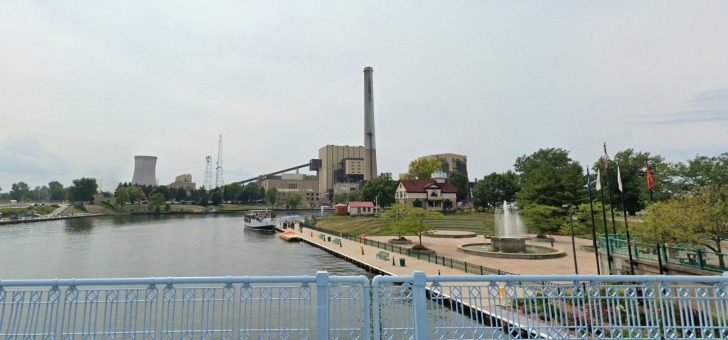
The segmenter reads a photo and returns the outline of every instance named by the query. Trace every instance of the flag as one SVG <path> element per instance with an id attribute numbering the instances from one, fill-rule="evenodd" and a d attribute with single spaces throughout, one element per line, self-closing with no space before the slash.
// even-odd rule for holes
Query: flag
<path id="1" fill-rule="evenodd" d="M 596 190 L 599 191 L 601 190 L 601 183 L 600 170 L 598 169 L 597 177 L 596 182 Z"/>
<path id="2" fill-rule="evenodd" d="M 619 163 L 617 161 L 617 174 L 618 188 L 620 192 L 623 192 L 623 188 L 621 179 Z"/>
<path id="3" fill-rule="evenodd" d="M 648 187 L 649 190 L 653 190 L 654 184 L 654 179 L 651 173 L 648 163 L 645 163 L 647 179 L 647 183 Z"/>
<path id="4" fill-rule="evenodd" d="M 591 178 L 588 166 L 587 169 L 587 192 L 590 197 L 591 195 Z"/>
<path id="5" fill-rule="evenodd" d="M 606 147 L 606 143 L 604 143 L 604 153 L 605 171 L 609 168 L 608 167 L 609 158 Z"/>

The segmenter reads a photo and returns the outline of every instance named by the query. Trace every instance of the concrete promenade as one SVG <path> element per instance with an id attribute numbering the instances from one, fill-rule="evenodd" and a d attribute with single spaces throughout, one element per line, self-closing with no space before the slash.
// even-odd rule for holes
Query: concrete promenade
<path id="1" fill-rule="evenodd" d="M 541 259 L 537 260 L 492 258 L 466 254 L 458 251 L 456 246 L 471 243 L 484 243 L 482 236 L 467 238 L 460 238 L 422 237 L 422 244 L 435 251 L 437 255 L 516 274 L 531 275 L 567 275 L 574 274 L 574 264 L 570 237 L 560 236 L 554 236 L 555 240 L 554 247 L 565 251 L 567 256 L 554 259 Z M 351 260 L 376 269 L 391 275 L 411 275 L 413 270 L 423 271 L 426 275 L 467 275 L 464 271 L 389 251 L 390 257 L 388 261 L 375 257 L 382 249 L 345 239 L 341 239 L 341 246 L 328 241 L 328 236 L 336 237 L 326 234 L 327 239 L 323 240 L 318 236 L 322 233 L 314 228 L 304 228 L 301 233 L 297 227 L 296 232 L 307 242 L 336 253 Z M 595 257 L 593 252 L 579 250 L 579 245 L 591 245 L 591 240 L 576 239 L 577 255 L 579 274 L 597 274 Z M 393 236 L 367 236 L 367 238 L 381 242 L 387 242 Z M 413 236 L 407 236 L 414 243 L 407 245 L 399 245 L 406 248 L 418 243 L 418 238 Z M 405 259 L 405 266 L 401 267 L 399 261 L 400 257 Z M 546 243 L 535 243 L 537 245 L 550 246 Z"/>

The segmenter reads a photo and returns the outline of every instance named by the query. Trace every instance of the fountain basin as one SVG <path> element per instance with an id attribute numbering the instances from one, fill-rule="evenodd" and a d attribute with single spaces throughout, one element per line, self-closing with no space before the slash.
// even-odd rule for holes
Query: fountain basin
<path id="1" fill-rule="evenodd" d="M 464 244 L 457 247 L 458 251 L 468 254 L 487 257 L 515 259 L 547 259 L 563 257 L 567 255 L 563 250 L 544 246 L 525 245 L 525 240 L 528 238 L 507 238 L 517 240 L 516 242 L 520 248 L 520 240 L 524 241 L 522 242 L 524 247 L 522 252 L 504 252 L 502 246 L 494 248 L 492 243 L 478 243 Z"/>

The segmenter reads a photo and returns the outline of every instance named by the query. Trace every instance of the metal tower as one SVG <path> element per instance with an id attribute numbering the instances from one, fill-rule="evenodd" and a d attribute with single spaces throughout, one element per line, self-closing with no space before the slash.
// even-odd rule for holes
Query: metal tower
<path id="1" fill-rule="evenodd" d="M 219 146 L 217 159 L 216 174 L 216 188 L 224 185 L 223 174 L 223 151 L 222 136 L 220 133 L 219 138 Z"/>
<path id="2" fill-rule="evenodd" d="M 211 156 L 209 155 L 207 156 L 206 157 L 206 168 L 203 186 L 204 186 L 206 190 L 210 190 L 212 185 L 212 173 Z"/>

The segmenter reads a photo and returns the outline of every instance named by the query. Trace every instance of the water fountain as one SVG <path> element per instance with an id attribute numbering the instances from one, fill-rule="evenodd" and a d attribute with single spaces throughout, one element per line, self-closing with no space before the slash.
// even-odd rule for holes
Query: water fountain
<path id="1" fill-rule="evenodd" d="M 564 251 L 555 248 L 540 246 L 526 245 L 526 241 L 530 239 L 526 234 L 525 226 L 522 222 L 516 206 L 515 205 L 504 202 L 503 207 L 496 210 L 495 215 L 496 235 L 491 237 L 491 243 L 464 244 L 458 247 L 458 250 L 465 253 L 483 256 L 505 258 L 540 259 L 561 257 L 566 255 Z"/>

